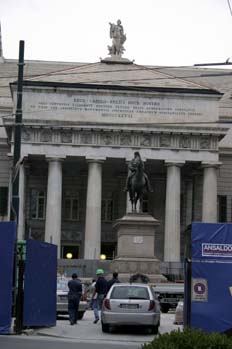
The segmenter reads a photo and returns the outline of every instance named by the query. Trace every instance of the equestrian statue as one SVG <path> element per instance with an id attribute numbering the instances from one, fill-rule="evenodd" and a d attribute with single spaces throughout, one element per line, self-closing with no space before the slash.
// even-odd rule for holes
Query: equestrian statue
<path id="1" fill-rule="evenodd" d="M 151 192 L 153 192 L 150 182 L 147 175 L 144 171 L 144 165 L 139 152 L 135 152 L 134 154 L 134 158 L 132 159 L 128 165 L 128 174 L 126 183 L 126 187 L 124 189 L 125 192 L 128 191 L 132 207 L 132 212 L 136 212 L 136 206 L 139 199 L 140 205 L 139 212 L 142 212 L 142 205 L 143 197 L 144 193 Z"/>

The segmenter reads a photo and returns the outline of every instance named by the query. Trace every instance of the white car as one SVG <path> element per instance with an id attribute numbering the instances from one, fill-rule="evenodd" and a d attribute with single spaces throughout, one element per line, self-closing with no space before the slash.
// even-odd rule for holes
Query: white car
<path id="1" fill-rule="evenodd" d="M 101 313 L 102 332 L 109 332 L 111 327 L 127 325 L 142 327 L 146 327 L 152 330 L 153 334 L 157 334 L 160 324 L 160 307 L 158 302 L 155 297 L 155 293 L 149 285 L 141 283 L 115 283 L 110 289 L 103 302 L 103 305 Z"/>

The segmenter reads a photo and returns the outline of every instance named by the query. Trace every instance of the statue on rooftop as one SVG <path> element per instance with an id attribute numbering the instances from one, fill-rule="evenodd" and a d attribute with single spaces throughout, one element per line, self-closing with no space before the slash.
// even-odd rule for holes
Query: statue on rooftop
<path id="1" fill-rule="evenodd" d="M 120 20 L 119 21 L 118 19 L 117 24 L 109 23 L 110 25 L 110 37 L 112 40 L 112 46 L 108 46 L 110 56 L 111 55 L 116 55 L 121 57 L 121 56 L 125 50 L 125 49 L 123 46 L 123 45 L 126 40 L 126 35 L 124 34 L 124 30 Z"/>

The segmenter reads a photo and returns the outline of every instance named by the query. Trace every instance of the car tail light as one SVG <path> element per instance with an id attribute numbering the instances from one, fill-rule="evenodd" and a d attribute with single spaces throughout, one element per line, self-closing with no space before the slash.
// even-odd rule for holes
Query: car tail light
<path id="1" fill-rule="evenodd" d="M 150 300 L 150 302 L 149 306 L 148 311 L 150 311 L 154 309 L 155 309 L 155 301 L 154 300 Z"/>
<path id="2" fill-rule="evenodd" d="M 107 297 L 105 300 L 104 298 L 104 307 L 109 310 L 111 309 L 110 306 L 110 301 Z"/>

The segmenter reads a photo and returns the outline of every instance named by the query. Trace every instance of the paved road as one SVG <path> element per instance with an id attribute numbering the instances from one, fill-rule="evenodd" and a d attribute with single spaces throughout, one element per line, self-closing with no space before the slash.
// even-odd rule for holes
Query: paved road
<path id="1" fill-rule="evenodd" d="M 51 328 L 47 328 L 40 329 L 35 331 L 34 334 L 66 338 L 75 339 L 80 342 L 87 342 L 85 341 L 96 343 L 100 342 L 105 343 L 117 344 L 118 343 L 130 345 L 134 345 L 134 348 L 139 348 L 143 343 L 152 341 L 154 335 L 146 332 L 145 330 L 138 331 L 138 329 L 122 329 L 114 331 L 111 333 L 102 333 L 100 321 L 98 324 L 93 324 L 94 317 L 92 311 L 87 311 L 84 316 L 83 320 L 79 320 L 77 326 L 71 326 L 67 320 L 58 320 L 56 326 Z M 173 324 L 175 315 L 172 312 L 167 314 L 161 314 L 161 325 L 159 331 L 161 333 L 169 332 L 175 329 L 182 328 L 182 326 L 175 325 Z"/>
<path id="2" fill-rule="evenodd" d="M 152 341 L 155 336 L 143 330 L 125 328 L 108 333 L 103 333 L 101 329 L 101 323 L 93 324 L 94 317 L 92 311 L 87 311 L 83 319 L 78 321 L 78 324 L 74 326 L 70 326 L 69 322 L 67 317 L 57 321 L 56 326 L 49 328 L 44 328 L 33 330 L 28 330 L 25 335 L 17 336 L 12 335 L 8 336 L 0 336 L 0 348 L 5 349 L 42 349 L 46 348 L 53 349 L 78 349 L 104 349 L 124 349 L 137 349 L 141 348 L 141 344 Z M 174 313 L 169 313 L 167 314 L 161 314 L 161 325 L 159 331 L 162 333 L 169 332 L 175 329 L 182 328 L 182 326 L 174 325 Z"/>
<path id="3" fill-rule="evenodd" d="M 124 349 L 122 348 L 129 349 L 139 349 L 138 343 L 123 343 L 117 342 L 119 343 L 101 342 L 80 342 L 76 339 L 73 340 L 60 338 L 39 337 L 17 336 L 0 336 L 0 348 L 5 349 L 42 349 L 46 348 L 53 349 L 97 349 Z"/>

